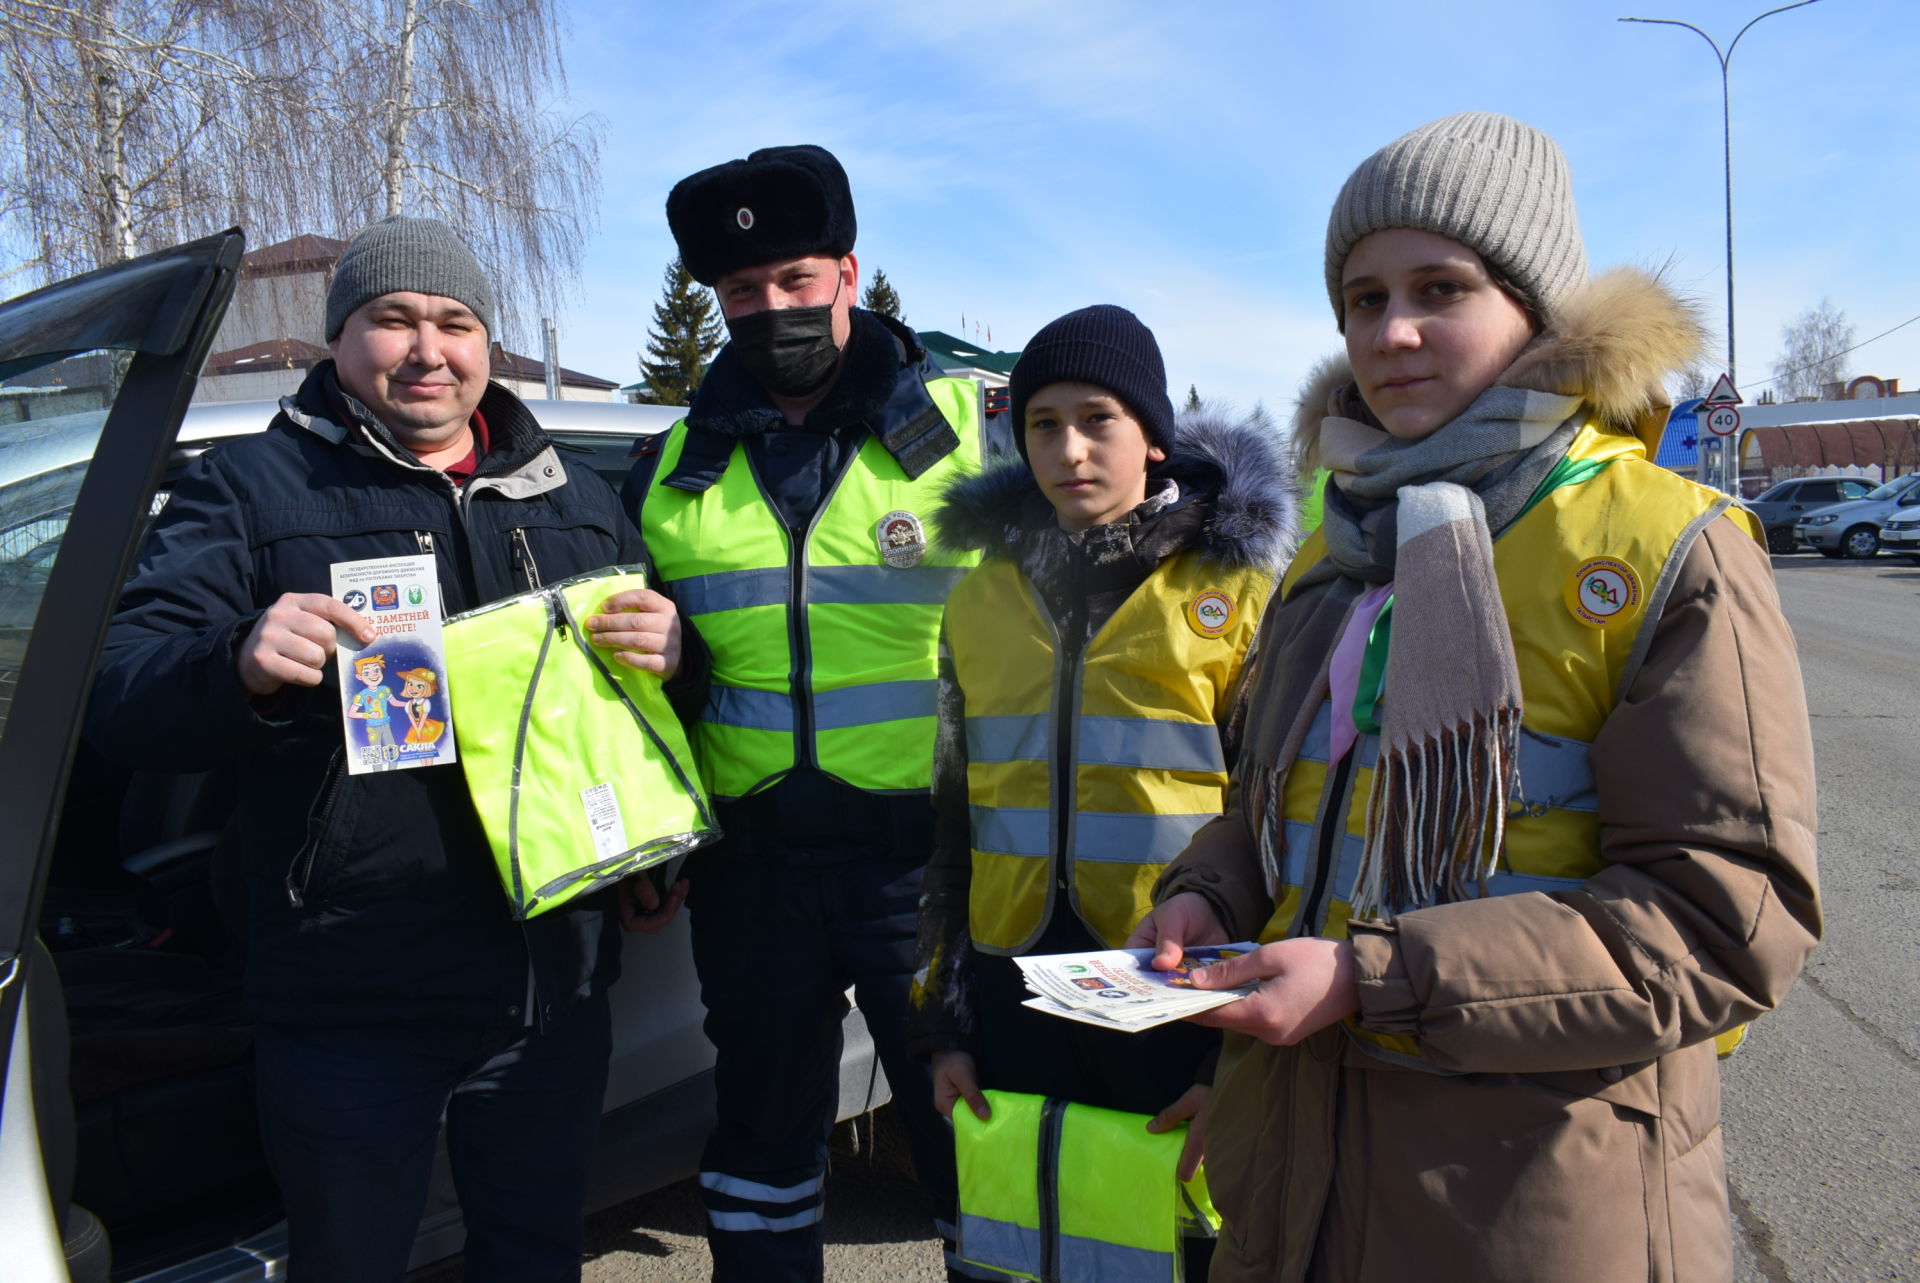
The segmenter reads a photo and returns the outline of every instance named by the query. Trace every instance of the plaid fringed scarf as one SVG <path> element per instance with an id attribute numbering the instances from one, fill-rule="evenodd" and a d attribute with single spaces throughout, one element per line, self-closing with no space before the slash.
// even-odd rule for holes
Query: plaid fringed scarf
<path id="1" fill-rule="evenodd" d="M 1514 775 L 1523 700 L 1515 656 L 1492 560 L 1491 540 L 1481 499 L 1460 485 L 1440 482 L 1402 488 L 1398 501 L 1394 631 L 1387 659 L 1385 713 L 1368 812 L 1367 839 L 1353 900 L 1355 916 L 1374 916 L 1480 894 L 1501 849 L 1509 788 Z"/>
<path id="2" fill-rule="evenodd" d="M 1336 480 L 1324 512 L 1329 557 L 1302 577 L 1299 587 L 1334 578 L 1347 580 L 1356 601 L 1367 585 L 1391 582 L 1394 604 L 1383 691 L 1380 751 L 1368 804 L 1367 838 L 1352 901 L 1354 916 L 1379 916 L 1480 894 L 1501 853 L 1509 791 L 1515 780 L 1522 697 L 1512 641 L 1492 563 L 1492 536 L 1521 512 L 1529 495 L 1565 453 L 1582 418 L 1579 398 L 1494 385 L 1454 422 L 1418 442 L 1396 439 L 1369 422 L 1353 388 L 1336 393 L 1322 424 L 1321 447 Z M 1242 795 L 1271 887 L 1280 885 L 1285 841 L 1281 821 L 1285 778 L 1329 689 L 1326 656 L 1269 773 L 1247 772 Z"/>

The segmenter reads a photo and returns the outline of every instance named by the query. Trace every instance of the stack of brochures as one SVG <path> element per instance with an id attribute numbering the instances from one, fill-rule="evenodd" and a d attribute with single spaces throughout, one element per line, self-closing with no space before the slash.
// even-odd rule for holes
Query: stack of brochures
<path id="1" fill-rule="evenodd" d="M 1015 957 L 1028 989 L 1037 995 L 1022 1005 L 1052 1015 L 1125 1032 L 1146 1030 L 1236 1001 L 1253 992 L 1256 982 L 1228 990 L 1202 991 L 1191 987 L 1190 972 L 1256 949 L 1256 944 L 1244 943 L 1190 947 L 1174 970 L 1158 971 L 1151 968 L 1154 949 L 1143 948 Z"/>

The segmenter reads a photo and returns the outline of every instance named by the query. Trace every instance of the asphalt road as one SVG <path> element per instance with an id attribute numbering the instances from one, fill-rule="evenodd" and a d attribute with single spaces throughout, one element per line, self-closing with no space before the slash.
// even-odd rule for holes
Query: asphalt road
<path id="1" fill-rule="evenodd" d="M 1920 836 L 1920 566 L 1885 557 L 1864 563 L 1837 562 L 1806 554 L 1774 558 L 1781 598 L 1799 640 L 1819 770 L 1821 872 L 1827 919 L 1827 940 L 1781 1009 L 1757 1024 L 1744 1049 L 1725 1066 L 1723 1102 L 1740 1283 L 1920 1279 Z M 854 1152 L 843 1129 L 829 1186 L 827 1278 L 835 1280 L 940 1280 L 939 1251 L 914 1211 L 911 1193 L 883 1121 L 879 1143 Z M 708 1269 L 696 1191 L 690 1181 L 599 1214 L 590 1225 L 588 1280 L 704 1280 Z"/>
<path id="2" fill-rule="evenodd" d="M 1857 564 L 1801 554 L 1773 558 L 1782 602 L 1798 639 L 1814 737 L 1819 785 L 1821 878 L 1826 919 L 1826 940 L 1781 1008 L 1757 1024 L 1747 1047 L 1724 1067 L 1723 1109 L 1742 1283 L 1920 1279 L 1920 803 L 1920 566 L 1885 556 Z"/>

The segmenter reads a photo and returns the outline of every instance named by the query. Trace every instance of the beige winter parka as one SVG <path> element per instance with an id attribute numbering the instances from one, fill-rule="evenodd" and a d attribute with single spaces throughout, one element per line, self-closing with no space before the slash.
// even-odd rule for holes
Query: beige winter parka
<path id="1" fill-rule="evenodd" d="M 1353 923 L 1363 1030 L 1414 1036 L 1429 1069 L 1387 1063 L 1340 1024 L 1287 1048 L 1230 1034 L 1209 1111 L 1207 1166 L 1225 1224 L 1212 1283 L 1278 1280 L 1593 1283 L 1731 1279 L 1732 1264 L 1713 1037 L 1777 1005 L 1818 939 L 1813 768 L 1801 679 L 1764 550 L 1729 520 L 1715 520 L 1685 554 L 1641 665 L 1590 748 L 1606 868 L 1573 891 L 1520 893 L 1410 911 L 1391 924 Z M 1558 329 L 1524 353 L 1500 383 L 1584 397 L 1604 422 L 1645 433 L 1649 394 L 1698 341 L 1688 310 L 1641 273 L 1614 273 L 1594 281 L 1559 311 Z M 1255 672 L 1238 775 L 1271 768 L 1304 689 L 1338 637 L 1346 611 L 1325 609 L 1336 580 L 1277 596 L 1262 627 L 1270 648 Z M 1203 830 L 1161 881 L 1155 899 L 1197 890 L 1213 904 L 1231 940 L 1260 934 L 1273 909 L 1245 814 L 1237 806 Z M 1302 399 L 1309 434 L 1346 369 L 1330 365 Z"/>

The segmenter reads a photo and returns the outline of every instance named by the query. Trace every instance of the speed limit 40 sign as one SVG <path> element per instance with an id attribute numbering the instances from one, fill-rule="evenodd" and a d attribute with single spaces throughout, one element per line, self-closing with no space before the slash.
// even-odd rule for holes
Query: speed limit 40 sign
<path id="1" fill-rule="evenodd" d="M 1741 424 L 1741 418 L 1737 407 L 1723 405 L 1708 407 L 1705 418 L 1706 426 L 1713 433 L 1719 436 L 1730 436 L 1737 432 Z"/>

